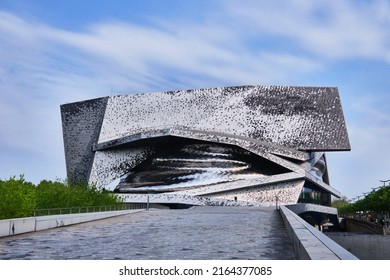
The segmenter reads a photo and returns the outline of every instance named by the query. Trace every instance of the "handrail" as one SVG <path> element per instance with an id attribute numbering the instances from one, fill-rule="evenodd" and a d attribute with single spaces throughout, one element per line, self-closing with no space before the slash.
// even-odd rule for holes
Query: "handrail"
<path id="1" fill-rule="evenodd" d="M 40 216 L 56 215 L 67 214 L 88 213 L 93 212 L 114 211 L 123 210 L 144 209 L 148 208 L 146 203 L 135 203 L 133 204 L 127 204 L 111 205 L 89 206 L 72 207 L 62 208 L 35 209 L 33 212 L 33 217 Z"/>

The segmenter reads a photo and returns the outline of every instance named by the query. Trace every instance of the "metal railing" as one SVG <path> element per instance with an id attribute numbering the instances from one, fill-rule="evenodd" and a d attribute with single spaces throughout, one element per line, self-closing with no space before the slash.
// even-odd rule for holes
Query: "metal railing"
<path id="1" fill-rule="evenodd" d="M 131 204 L 110 205 L 96 206 L 87 206 L 79 207 L 57 208 L 37 209 L 33 211 L 33 217 L 40 216 L 57 215 L 68 214 L 87 213 L 96 212 L 115 211 L 124 210 L 147 209 L 148 207 L 147 203 L 135 203 Z"/>

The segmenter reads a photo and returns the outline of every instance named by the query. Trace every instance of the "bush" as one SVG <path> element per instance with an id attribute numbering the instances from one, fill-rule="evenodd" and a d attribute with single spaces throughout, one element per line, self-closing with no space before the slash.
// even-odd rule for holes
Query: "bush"
<path id="1" fill-rule="evenodd" d="M 14 177 L 13 177 L 6 181 L 0 181 L 0 219 L 4 219 L 12 217 L 22 217 L 31 216 L 31 215 L 36 207 L 36 189 L 34 185 L 30 182 L 26 182 L 23 176 L 20 176 L 18 180 Z"/>
<path id="2" fill-rule="evenodd" d="M 0 180 L 0 219 L 14 218 L 31 216 L 35 209 L 62 208 L 95 206 L 114 205 L 119 205 L 123 203 L 117 196 L 110 192 L 100 190 L 94 186 L 90 186 L 86 184 L 69 185 L 65 182 L 43 180 L 36 186 L 29 182 L 25 181 L 24 177 L 20 176 L 19 180 L 13 177 L 6 181 Z"/>

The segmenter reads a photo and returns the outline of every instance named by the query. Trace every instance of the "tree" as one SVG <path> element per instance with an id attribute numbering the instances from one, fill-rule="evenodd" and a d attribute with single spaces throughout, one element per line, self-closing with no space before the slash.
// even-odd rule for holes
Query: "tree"
<path id="1" fill-rule="evenodd" d="M 348 205 L 344 205 L 339 208 L 339 213 L 350 213 L 360 211 L 368 212 L 369 211 L 373 211 L 378 213 L 381 212 L 390 212 L 390 187 L 388 186 L 386 187 L 380 187 L 379 189 L 371 191 L 370 193 L 366 195 L 363 199 L 359 200 L 354 203 Z"/>
<path id="2" fill-rule="evenodd" d="M 350 203 L 348 202 L 346 197 L 344 195 L 342 198 L 334 200 L 331 202 L 331 206 L 335 208 L 336 208 L 340 209 L 339 208 L 344 206 Z"/>
<path id="3" fill-rule="evenodd" d="M 18 179 L 12 177 L 8 180 L 4 181 L 0 180 L 0 219 L 5 219 L 31 216 L 36 209 L 62 208 L 81 207 L 95 206 L 118 205 L 123 203 L 119 197 L 114 194 L 86 184 L 70 185 L 66 182 L 42 180 L 37 186 L 25 180 L 23 175 Z"/>
<path id="4" fill-rule="evenodd" d="M 6 181 L 0 181 L 0 219 L 5 219 L 11 217 L 22 217 L 31 216 L 36 206 L 36 190 L 34 185 L 30 182 L 26 182 L 23 175 L 22 175 L 17 179 L 13 177 Z"/>

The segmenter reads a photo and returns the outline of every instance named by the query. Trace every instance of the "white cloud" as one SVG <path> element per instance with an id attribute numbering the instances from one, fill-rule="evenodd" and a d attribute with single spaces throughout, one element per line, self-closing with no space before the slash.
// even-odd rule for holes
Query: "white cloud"
<path id="1" fill-rule="evenodd" d="M 22 69 L 30 70 L 37 74 L 37 83 L 51 83 L 54 77 L 71 80 L 76 77 L 66 73 L 71 73 L 78 76 L 77 81 L 83 78 L 87 81 L 94 79 L 112 87 L 143 89 L 164 87 L 175 84 L 166 73 L 176 76 L 176 80 L 186 80 L 190 82 L 189 87 L 203 86 L 210 81 L 216 85 L 224 84 L 257 83 L 272 83 L 280 79 L 290 80 L 292 69 L 297 73 L 304 73 L 320 68 L 319 63 L 308 58 L 283 52 L 279 53 L 259 46 L 254 47 L 255 52 L 248 52 L 248 46 L 240 41 L 242 37 L 238 30 L 229 30 L 218 25 L 172 24 L 162 23 L 157 27 L 147 27 L 121 22 L 111 22 L 92 25 L 83 32 L 72 32 L 46 26 L 40 23 L 28 22 L 9 14 L 0 13 L 0 31 L 9 37 L 8 46 L 3 48 L 4 56 L 10 58 L 2 65 L 12 65 L 19 64 Z"/>
<path id="2" fill-rule="evenodd" d="M 355 99 L 351 105 L 351 109 L 353 109 L 356 113 L 361 115 L 363 117 L 362 120 L 365 124 L 369 125 L 376 124 L 380 123 L 383 130 L 390 129 L 390 104 L 387 102 L 388 98 L 388 94 L 381 94 L 375 93 L 373 89 L 368 95 L 361 97 Z"/>
<path id="3" fill-rule="evenodd" d="M 227 8 L 232 17 L 242 21 L 245 29 L 255 35 L 272 38 L 276 36 L 281 36 L 290 39 L 303 50 L 309 51 L 313 54 L 331 58 L 364 58 L 387 59 L 389 63 L 390 37 L 389 33 L 390 25 L 390 6 L 388 2 L 380 0 L 367 2 L 363 1 L 320 1 L 298 0 L 300 1 L 263 1 L 259 2 L 251 1 L 231 1 Z"/>

